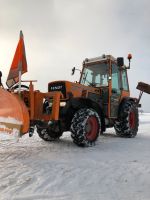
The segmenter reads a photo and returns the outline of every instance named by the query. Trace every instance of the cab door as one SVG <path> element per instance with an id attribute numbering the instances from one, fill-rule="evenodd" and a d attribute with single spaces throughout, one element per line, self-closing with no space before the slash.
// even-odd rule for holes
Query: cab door
<path id="1" fill-rule="evenodd" d="M 121 97 L 121 99 L 125 97 L 131 96 L 130 95 L 129 85 L 128 82 L 127 71 L 128 70 L 125 69 L 121 70 L 122 85 L 121 88 L 122 88 Z"/>
<path id="2" fill-rule="evenodd" d="M 111 84 L 112 88 L 111 89 L 110 104 L 110 117 L 115 118 L 117 117 L 118 113 L 119 102 L 121 94 L 121 88 L 120 73 L 119 67 L 114 63 L 112 63 L 111 68 L 112 66 L 111 73 L 112 71 L 111 80 Z"/>

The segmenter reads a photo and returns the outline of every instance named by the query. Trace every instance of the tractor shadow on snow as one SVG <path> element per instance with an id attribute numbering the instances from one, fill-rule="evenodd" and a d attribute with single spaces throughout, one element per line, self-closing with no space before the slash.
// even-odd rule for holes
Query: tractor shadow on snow
<path id="1" fill-rule="evenodd" d="M 100 137 L 113 138 L 119 138 L 119 136 L 118 136 L 114 133 L 110 133 L 104 132 L 106 133 L 100 134 L 99 138 Z"/>

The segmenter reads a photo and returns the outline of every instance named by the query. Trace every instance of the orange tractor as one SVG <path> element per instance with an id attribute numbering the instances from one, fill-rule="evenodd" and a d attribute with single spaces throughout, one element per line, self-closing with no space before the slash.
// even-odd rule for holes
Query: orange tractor
<path id="1" fill-rule="evenodd" d="M 48 90 L 45 94 L 37 90 L 34 90 L 33 81 L 29 81 L 29 88 L 25 85 L 21 85 L 21 91 L 18 92 L 18 84 L 14 85 L 8 92 L 0 87 L 0 105 L 4 105 L 0 109 L 0 118 L 4 116 L 7 117 L 12 117 L 21 122 L 20 125 L 20 131 L 23 135 L 28 132 L 31 137 L 36 127 L 36 129 L 40 138 L 46 141 L 50 141 L 55 140 L 62 136 L 63 132 L 70 131 L 73 142 L 80 146 L 91 146 L 95 142 L 99 135 L 101 133 L 105 132 L 106 128 L 114 127 L 117 135 L 121 137 L 126 137 L 131 138 L 136 136 L 137 134 L 139 123 L 138 113 L 139 101 L 143 92 L 141 92 L 139 98 L 130 97 L 130 93 L 127 75 L 127 69 L 130 68 L 131 53 L 128 57 L 129 61 L 129 65 L 127 68 L 124 64 L 124 59 L 120 57 L 116 59 L 110 55 L 102 55 L 104 56 L 84 60 L 79 82 L 74 83 L 67 81 L 57 81 L 48 83 Z M 145 92 L 150 93 L 150 86 L 144 87 L 142 82 L 137 88 Z M 13 123 L 0 122 L 1 126 L 2 124 L 7 127 Z M 72 74 L 77 70 L 73 67 Z"/>

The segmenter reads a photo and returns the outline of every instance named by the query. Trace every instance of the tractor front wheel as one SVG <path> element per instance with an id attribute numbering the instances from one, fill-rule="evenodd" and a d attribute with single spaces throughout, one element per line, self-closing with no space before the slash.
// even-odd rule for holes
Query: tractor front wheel
<path id="1" fill-rule="evenodd" d="M 40 138 L 46 141 L 53 141 L 58 139 L 62 136 L 63 132 L 59 131 L 55 131 L 50 129 L 50 127 L 46 127 L 37 125 L 37 132 Z"/>
<path id="2" fill-rule="evenodd" d="M 70 132 L 71 130 L 71 136 L 75 144 L 76 144 L 79 146 L 92 146 L 96 140 L 99 135 L 101 128 L 101 124 L 99 116 L 97 112 L 92 109 L 85 108 L 81 108 L 83 109 L 78 110 L 75 114 L 72 120 L 71 125 Z"/>

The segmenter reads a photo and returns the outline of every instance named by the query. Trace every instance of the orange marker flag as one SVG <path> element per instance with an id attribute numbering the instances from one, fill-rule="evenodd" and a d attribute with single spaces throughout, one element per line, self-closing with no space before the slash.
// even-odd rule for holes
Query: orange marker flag
<path id="1" fill-rule="evenodd" d="M 27 72 L 27 66 L 26 55 L 25 50 L 24 39 L 22 31 L 20 31 L 20 37 L 16 50 L 11 66 L 8 76 L 6 83 L 6 85 L 9 87 L 7 88 L 11 88 L 12 86 L 20 81 L 22 80 L 19 80 L 19 73 L 21 74 L 25 74 L 23 73 Z"/>

